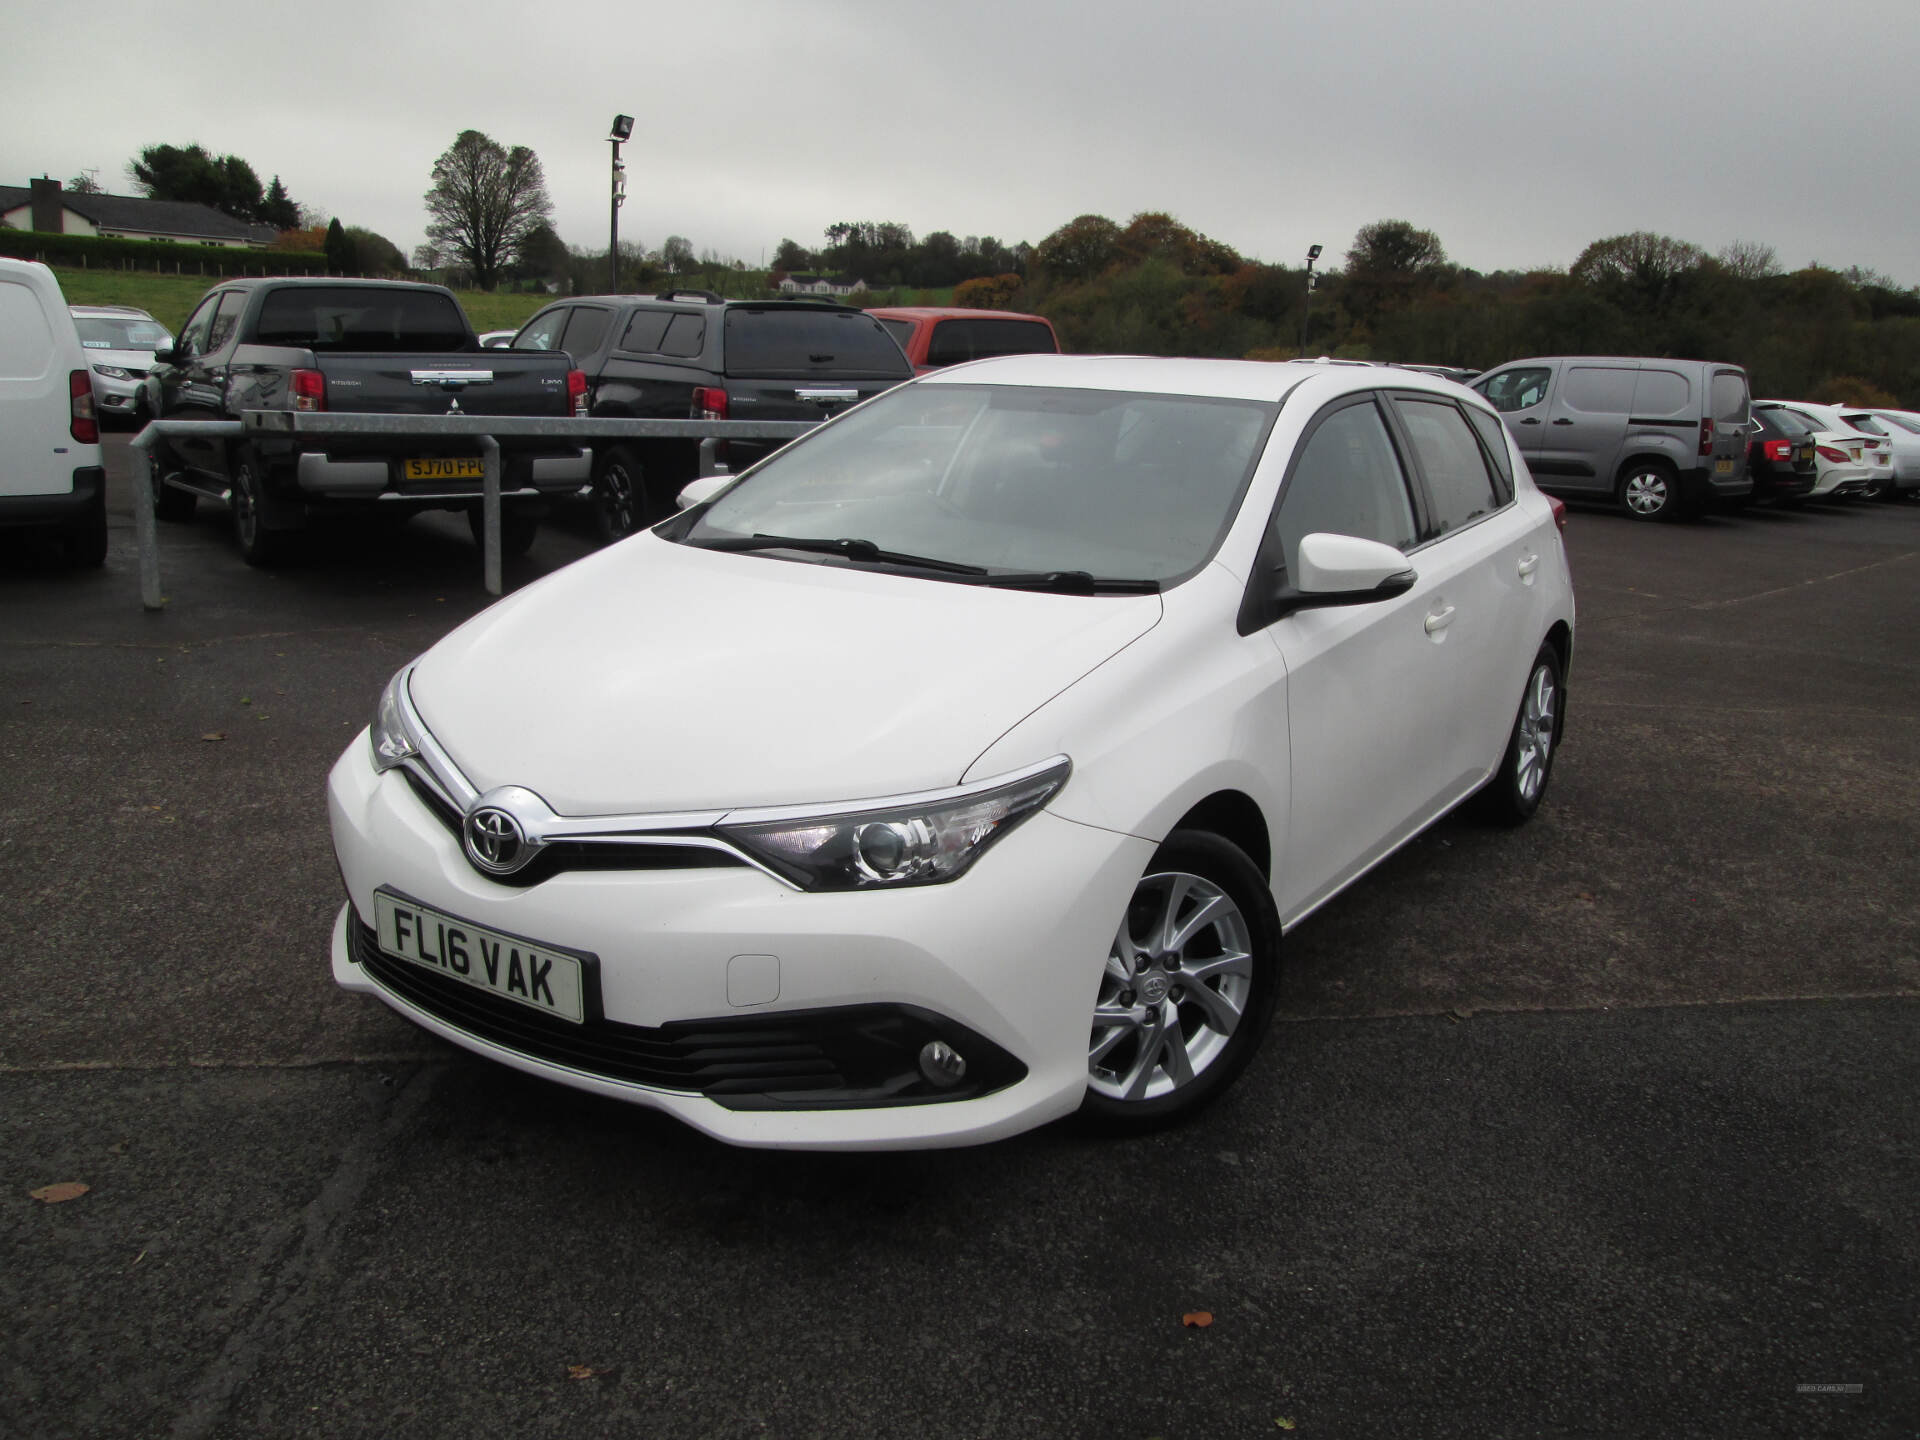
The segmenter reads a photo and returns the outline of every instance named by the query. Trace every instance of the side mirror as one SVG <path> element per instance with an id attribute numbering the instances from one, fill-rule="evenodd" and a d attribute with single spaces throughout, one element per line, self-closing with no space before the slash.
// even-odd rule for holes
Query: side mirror
<path id="1" fill-rule="evenodd" d="M 1384 543 L 1346 535 L 1318 532 L 1303 537 L 1299 545 L 1294 584 L 1280 590 L 1276 598 L 1279 616 L 1303 609 L 1372 603 L 1407 593 L 1418 579 L 1402 552 Z"/>
<path id="2" fill-rule="evenodd" d="M 713 498 L 737 478 L 730 474 L 716 474 L 699 477 L 685 486 L 678 494 L 677 505 L 683 511 Z"/>
<path id="3" fill-rule="evenodd" d="M 176 344 L 157 348 L 153 352 L 152 357 L 153 363 L 170 365 L 178 363 L 180 356 L 179 348 Z"/>

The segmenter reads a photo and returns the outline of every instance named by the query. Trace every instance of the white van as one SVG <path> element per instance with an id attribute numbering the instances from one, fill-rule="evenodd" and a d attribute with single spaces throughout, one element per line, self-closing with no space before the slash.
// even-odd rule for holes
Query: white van
<path id="1" fill-rule="evenodd" d="M 64 537 L 76 565 L 103 565 L 107 549 L 104 467 L 88 363 L 65 299 L 51 270 L 43 264 L 0 257 L 0 526 L 50 529 Z"/>

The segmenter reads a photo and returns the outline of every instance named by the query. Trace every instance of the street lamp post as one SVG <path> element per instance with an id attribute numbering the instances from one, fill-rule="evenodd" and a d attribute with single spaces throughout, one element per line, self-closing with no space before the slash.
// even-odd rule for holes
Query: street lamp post
<path id="1" fill-rule="evenodd" d="M 1320 244 L 1312 244 L 1307 254 L 1306 275 L 1306 289 L 1301 330 L 1301 352 L 1303 359 L 1307 353 L 1308 331 L 1311 312 L 1312 296 L 1316 283 L 1312 268 L 1324 249 Z"/>
<path id="2" fill-rule="evenodd" d="M 618 223 L 619 211 L 625 197 L 625 169 L 620 157 L 622 143 L 631 137 L 634 121 L 632 116 L 615 115 L 608 140 L 611 146 L 611 201 L 610 208 L 609 293 L 619 293 L 618 280 Z"/>

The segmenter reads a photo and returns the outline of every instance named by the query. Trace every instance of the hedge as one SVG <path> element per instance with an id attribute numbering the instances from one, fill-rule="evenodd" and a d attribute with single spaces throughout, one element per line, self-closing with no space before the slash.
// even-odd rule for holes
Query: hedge
<path id="1" fill-rule="evenodd" d="M 141 271 L 219 277 L 236 274 L 328 274 L 324 253 L 182 244 L 173 242 L 119 239 L 0 228 L 0 255 L 80 268 Z"/>

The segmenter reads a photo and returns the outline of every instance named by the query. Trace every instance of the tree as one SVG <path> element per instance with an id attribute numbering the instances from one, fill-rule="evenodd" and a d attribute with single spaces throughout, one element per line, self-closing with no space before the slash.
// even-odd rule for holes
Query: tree
<path id="1" fill-rule="evenodd" d="M 954 288 L 953 303 L 956 307 L 989 310 L 1010 310 L 1024 283 L 1019 275 L 1009 273 L 991 277 L 978 277 L 964 281 Z"/>
<path id="2" fill-rule="evenodd" d="M 127 169 L 133 181 L 148 198 L 204 204 L 241 220 L 258 221 L 265 198 L 257 175 L 246 161 L 233 155 L 215 157 L 197 143 L 183 148 L 164 144 L 145 147 Z"/>
<path id="3" fill-rule="evenodd" d="M 1718 254 L 1717 259 L 1731 275 L 1744 280 L 1756 280 L 1781 273 L 1774 246 L 1752 241 L 1736 240 L 1724 247 Z"/>
<path id="4" fill-rule="evenodd" d="M 399 247 L 382 235 L 363 227 L 348 226 L 345 233 L 353 248 L 355 263 L 353 268 L 360 272 L 375 275 L 391 275 L 407 270 L 406 256 Z"/>
<path id="5" fill-rule="evenodd" d="M 1089 214 L 1078 217 L 1044 239 L 1032 254 L 1035 266 L 1060 280 L 1087 280 L 1099 275 L 1113 259 L 1120 229 L 1116 223 L 1103 216 Z"/>
<path id="6" fill-rule="evenodd" d="M 772 263 L 773 268 L 790 273 L 798 271 L 803 272 L 808 270 L 813 262 L 811 254 L 791 238 L 783 238 L 775 251 Z"/>
<path id="7" fill-rule="evenodd" d="M 532 279 L 550 279 L 565 278 L 569 267 L 570 253 L 564 243 L 550 225 L 543 222 L 532 227 L 522 239 L 515 257 L 516 267 L 522 277 Z"/>
<path id="8" fill-rule="evenodd" d="M 659 255 L 659 261 L 670 275 L 679 273 L 688 268 L 695 258 L 692 244 L 684 237 L 670 234 L 663 243 Z"/>
<path id="9" fill-rule="evenodd" d="M 1360 228 L 1347 254 L 1344 281 L 1345 304 L 1357 323 L 1369 328 L 1381 315 L 1402 308 L 1434 289 L 1448 273 L 1447 256 L 1436 234 L 1416 227 L 1406 220 L 1384 219 Z"/>
<path id="10" fill-rule="evenodd" d="M 441 249 L 429 241 L 416 247 L 413 253 L 413 264 L 416 269 L 427 271 L 434 271 L 440 268 L 442 261 Z"/>
<path id="11" fill-rule="evenodd" d="M 301 207 L 292 200 L 279 176 L 275 173 L 258 208 L 257 218 L 263 223 L 272 225 L 279 230 L 301 228 Z"/>
<path id="12" fill-rule="evenodd" d="M 359 269 L 357 252 L 354 243 L 347 235 L 337 216 L 329 223 L 325 237 L 324 246 L 329 271 L 336 274 L 353 273 Z"/>
<path id="13" fill-rule="evenodd" d="M 539 158 L 526 146 L 504 147 L 481 132 L 466 129 L 435 162 L 432 186 L 423 199 L 432 218 L 426 229 L 428 239 L 445 245 L 470 267 L 479 289 L 493 290 L 501 270 L 536 224 L 551 223 L 552 211 Z"/>
<path id="14" fill-rule="evenodd" d="M 1635 232 L 1593 242 L 1577 257 L 1569 273 L 1574 281 L 1597 289 L 1625 308 L 1653 310 L 1671 303 L 1683 278 L 1698 270 L 1708 260 L 1705 252 L 1693 244 L 1649 232 Z"/>
<path id="15" fill-rule="evenodd" d="M 67 182 L 66 188 L 69 192 L 77 194 L 102 194 L 102 187 L 96 177 L 96 171 L 84 170 Z"/>

